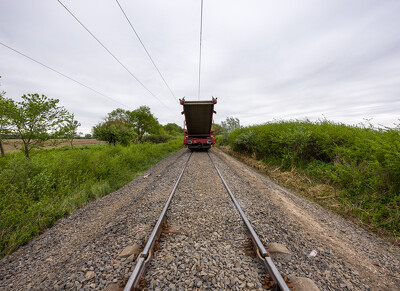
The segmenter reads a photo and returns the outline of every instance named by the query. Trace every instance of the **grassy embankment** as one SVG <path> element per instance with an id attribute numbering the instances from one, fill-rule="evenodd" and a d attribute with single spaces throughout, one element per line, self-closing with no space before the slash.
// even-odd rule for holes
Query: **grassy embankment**
<path id="1" fill-rule="evenodd" d="M 182 145 L 181 138 L 158 144 L 145 143 L 141 144 L 135 144 L 125 147 L 120 146 L 98 145 L 76 147 L 72 149 L 67 147 L 36 151 L 32 153 L 31 159 L 25 158 L 21 152 L 9 154 L 4 158 L 0 158 L 0 258 L 10 253 L 54 224 L 56 220 L 83 206 L 91 200 L 101 197 L 119 188 L 164 158 L 180 149 Z"/>
<path id="2" fill-rule="evenodd" d="M 325 121 L 316 122 L 302 121 L 293 121 L 287 122 L 281 121 L 252 126 L 234 130 L 228 137 L 230 148 L 255 166 L 264 171 L 272 178 L 292 189 L 320 204 L 361 223 L 386 236 L 394 238 L 397 242 L 400 235 L 400 128 L 388 129 L 378 129 L 370 127 L 351 126 Z"/>

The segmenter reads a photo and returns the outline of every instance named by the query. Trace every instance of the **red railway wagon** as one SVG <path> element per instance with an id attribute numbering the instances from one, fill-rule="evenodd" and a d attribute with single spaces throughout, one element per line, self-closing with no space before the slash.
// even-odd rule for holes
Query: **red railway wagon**
<path id="1" fill-rule="evenodd" d="M 180 100 L 180 104 L 183 105 L 183 110 L 182 114 L 185 114 L 184 145 L 188 147 L 190 150 L 199 149 L 203 149 L 208 150 L 215 144 L 215 140 L 214 129 L 212 129 L 213 121 L 213 114 L 217 112 L 214 111 L 214 106 L 217 102 L 217 99 L 213 97 L 211 101 L 186 101 L 184 98 Z"/>

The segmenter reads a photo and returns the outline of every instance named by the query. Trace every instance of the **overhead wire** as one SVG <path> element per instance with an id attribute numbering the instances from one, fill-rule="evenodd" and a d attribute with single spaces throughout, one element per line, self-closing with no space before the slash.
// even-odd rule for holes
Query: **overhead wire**
<path id="1" fill-rule="evenodd" d="M 198 85 L 198 100 L 200 99 L 200 95 L 201 75 L 201 66 L 202 48 L 202 33 L 203 15 L 203 0 L 201 0 L 201 9 L 200 26 L 200 45 L 199 62 L 199 68 Z"/>
<path id="2" fill-rule="evenodd" d="M 149 89 L 120 61 L 103 43 L 85 26 L 60 0 L 57 0 L 62 7 L 83 27 L 106 51 L 127 71 L 147 92 L 155 98 L 165 107 L 170 111 L 172 112 L 170 108 L 164 104 L 161 99 L 160 99 Z"/>
<path id="3" fill-rule="evenodd" d="M 1 42 L 0 43 L 1 45 L 11 50 L 40 65 L 64 77 L 88 89 L 106 98 L 123 106 L 129 109 L 133 109 L 128 106 L 120 102 L 115 99 L 104 94 L 88 86 L 81 82 L 76 80 L 69 76 L 45 64 L 21 52 Z"/>
<path id="4" fill-rule="evenodd" d="M 118 0 L 116 0 L 117 3 L 120 9 L 124 15 L 130 26 L 141 44 L 158 73 L 162 79 L 164 83 L 168 89 L 175 100 L 177 101 L 177 99 L 161 72 L 155 63 L 149 52 L 145 46 L 143 42 L 138 34 L 136 30 L 133 26 L 127 15 L 121 5 Z"/>

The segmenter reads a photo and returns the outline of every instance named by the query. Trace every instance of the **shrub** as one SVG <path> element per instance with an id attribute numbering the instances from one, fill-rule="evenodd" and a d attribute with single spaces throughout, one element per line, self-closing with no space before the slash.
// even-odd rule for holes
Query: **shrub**
<path id="1" fill-rule="evenodd" d="M 174 137 L 166 135 L 148 135 L 143 137 L 142 142 L 146 142 L 158 144 L 159 143 L 165 143 L 170 140 L 173 139 L 174 139 Z"/>
<path id="2" fill-rule="evenodd" d="M 215 136 L 216 144 L 219 145 L 224 145 L 228 144 L 228 142 L 222 134 L 218 135 Z"/>
<path id="3" fill-rule="evenodd" d="M 371 126 L 352 126 L 334 123 L 326 120 L 316 122 L 304 121 L 287 121 L 271 122 L 260 125 L 241 128 L 232 131 L 228 138 L 230 146 L 236 151 L 251 153 L 268 163 L 276 164 L 285 169 L 297 167 L 316 180 L 334 185 L 341 190 L 341 199 L 350 203 L 346 203 L 354 207 L 348 211 L 355 214 L 364 221 L 396 233 L 400 235 L 400 127 L 392 128 L 378 129 Z"/>
<path id="4" fill-rule="evenodd" d="M 244 132 L 238 135 L 233 141 L 234 149 L 241 151 L 246 151 L 252 154 L 255 150 L 255 135 L 254 131 L 249 130 L 251 131 Z"/>

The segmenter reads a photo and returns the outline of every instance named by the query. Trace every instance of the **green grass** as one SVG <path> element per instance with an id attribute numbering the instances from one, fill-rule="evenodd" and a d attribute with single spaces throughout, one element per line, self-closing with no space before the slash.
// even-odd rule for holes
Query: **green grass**
<path id="1" fill-rule="evenodd" d="M 31 159 L 26 159 L 22 153 L 9 154 L 4 158 L 0 158 L 0 257 L 7 255 L 51 226 L 60 218 L 85 205 L 90 201 L 116 190 L 164 158 L 180 149 L 182 145 L 182 140 L 170 140 L 166 143 L 154 144 L 147 143 L 141 144 L 133 144 L 127 147 L 103 145 L 96 145 L 71 148 L 67 147 L 32 152 Z"/>
<path id="2" fill-rule="evenodd" d="M 304 121 L 288 121 L 272 122 L 261 125 L 247 127 L 235 130 L 228 136 L 229 144 L 236 152 L 248 153 L 267 164 L 279 166 L 282 171 L 289 171 L 294 167 L 310 177 L 316 182 L 330 185 L 339 190 L 341 204 L 345 209 L 341 210 L 355 216 L 363 222 L 376 228 L 388 231 L 400 237 L 400 127 L 392 128 L 378 129 L 371 126 L 352 126 L 330 122 L 325 120 L 316 122 Z"/>

